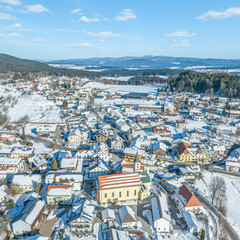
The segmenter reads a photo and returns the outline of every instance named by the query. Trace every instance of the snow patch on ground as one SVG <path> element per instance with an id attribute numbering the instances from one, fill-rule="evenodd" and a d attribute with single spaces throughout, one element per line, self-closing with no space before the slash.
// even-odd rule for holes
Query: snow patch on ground
<path id="1" fill-rule="evenodd" d="M 240 177 L 228 176 L 221 174 L 215 173 L 211 173 L 207 171 L 205 171 L 201 174 L 203 174 L 203 179 L 205 180 L 197 180 L 195 185 L 204 196 L 210 200 L 210 195 L 208 187 L 211 181 L 211 178 L 215 175 L 222 177 L 225 180 L 227 192 L 226 190 L 227 201 L 226 203 L 227 213 L 227 218 L 229 222 L 240 235 L 240 222 L 239 211 L 236 211 L 236 206 L 238 206 L 240 201 L 240 191 L 239 193 L 240 185 Z"/>

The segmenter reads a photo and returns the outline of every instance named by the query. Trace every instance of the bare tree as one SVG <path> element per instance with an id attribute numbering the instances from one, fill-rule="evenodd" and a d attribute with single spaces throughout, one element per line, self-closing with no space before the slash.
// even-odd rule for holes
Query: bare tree
<path id="1" fill-rule="evenodd" d="M 28 115 L 24 115 L 19 121 L 24 123 L 25 124 L 30 121 L 30 117 Z"/>
<path id="2" fill-rule="evenodd" d="M 214 205 L 219 208 L 219 209 L 225 216 L 226 212 L 225 204 L 226 202 L 226 185 L 225 180 L 221 177 L 217 176 L 213 176 L 209 185 L 209 188 L 211 196 L 211 200 Z"/>

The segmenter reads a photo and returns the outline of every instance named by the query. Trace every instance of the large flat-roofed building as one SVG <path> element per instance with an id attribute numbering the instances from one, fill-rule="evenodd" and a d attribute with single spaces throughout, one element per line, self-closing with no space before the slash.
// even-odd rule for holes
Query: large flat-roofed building
<path id="1" fill-rule="evenodd" d="M 98 187 L 96 196 L 97 200 L 101 203 L 114 202 L 121 201 L 136 200 L 140 200 L 141 196 L 141 188 L 142 184 L 138 173 L 136 171 L 135 173 L 131 173 L 117 174 L 101 176 L 98 177 Z"/>

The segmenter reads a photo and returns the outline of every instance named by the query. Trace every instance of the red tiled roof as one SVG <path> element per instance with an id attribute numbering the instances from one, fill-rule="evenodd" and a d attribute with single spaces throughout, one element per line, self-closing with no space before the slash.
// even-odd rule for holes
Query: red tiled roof
<path id="1" fill-rule="evenodd" d="M 98 177 L 98 181 L 100 190 L 108 189 L 112 189 L 119 188 L 137 186 L 141 186 L 141 183 L 140 178 L 138 173 L 125 173 L 121 174 L 116 174 L 100 176 Z"/>
<path id="2" fill-rule="evenodd" d="M 187 202 L 185 206 L 186 207 L 202 206 L 202 204 L 198 199 L 186 185 L 182 185 L 179 189 L 179 194 L 185 199 L 186 199 Z"/>

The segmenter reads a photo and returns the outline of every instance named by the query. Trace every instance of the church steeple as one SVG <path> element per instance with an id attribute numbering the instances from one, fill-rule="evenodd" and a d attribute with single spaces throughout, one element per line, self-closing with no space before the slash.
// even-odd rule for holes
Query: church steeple
<path id="1" fill-rule="evenodd" d="M 138 152 L 137 152 L 135 157 L 134 164 L 134 172 L 139 172 L 141 169 L 141 161 L 140 163 Z"/>

